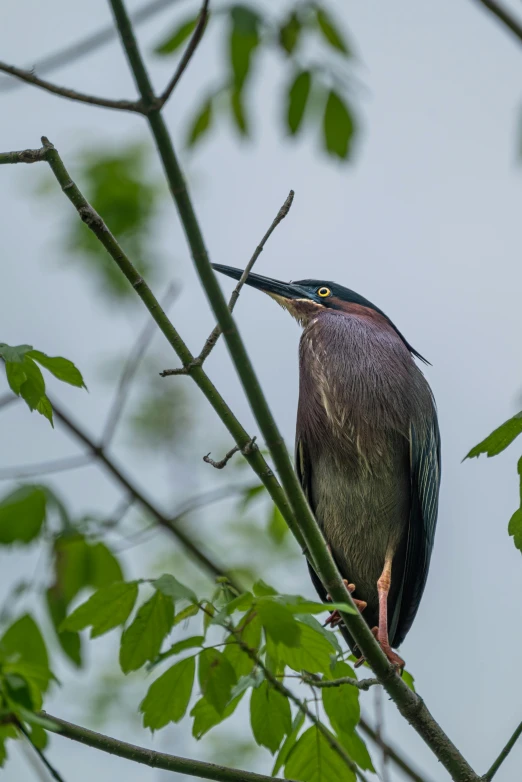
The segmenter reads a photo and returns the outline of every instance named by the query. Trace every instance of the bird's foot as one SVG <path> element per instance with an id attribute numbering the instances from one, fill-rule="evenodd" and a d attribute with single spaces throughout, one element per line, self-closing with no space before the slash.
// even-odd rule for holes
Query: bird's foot
<path id="1" fill-rule="evenodd" d="M 339 626 L 343 621 L 339 611 L 335 610 L 330 615 L 326 621 L 324 626 L 329 625 L 333 628 Z M 361 612 L 366 608 L 367 604 L 365 601 L 353 598 L 352 598 L 357 608 Z M 346 579 L 343 579 L 345 586 L 350 593 L 354 592 L 356 587 L 353 583 L 349 583 Z M 327 594 L 327 600 L 331 602 L 331 596 Z"/>
<path id="2" fill-rule="evenodd" d="M 391 649 L 387 635 L 380 632 L 378 627 L 372 628 L 372 632 L 379 644 L 382 650 L 389 661 L 397 670 L 397 671 L 401 676 L 406 662 L 395 652 Z M 364 658 L 362 658 L 362 662 L 364 662 Z M 356 667 L 359 662 L 357 660 Z"/>

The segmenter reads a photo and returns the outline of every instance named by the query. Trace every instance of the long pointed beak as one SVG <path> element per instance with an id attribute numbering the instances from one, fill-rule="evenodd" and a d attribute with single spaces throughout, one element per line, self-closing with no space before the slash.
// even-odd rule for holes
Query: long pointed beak
<path id="1" fill-rule="evenodd" d="M 248 285 L 264 292 L 270 295 L 286 299 L 308 299 L 309 295 L 305 290 L 296 284 L 283 282 L 270 278 L 255 274 L 250 273 L 245 282 Z M 214 270 L 239 281 L 243 273 L 243 270 L 228 266 L 219 264 L 211 264 Z"/>

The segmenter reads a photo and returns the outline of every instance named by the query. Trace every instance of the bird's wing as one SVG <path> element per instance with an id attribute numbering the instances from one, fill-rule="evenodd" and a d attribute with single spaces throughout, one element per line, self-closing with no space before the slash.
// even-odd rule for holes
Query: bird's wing
<path id="1" fill-rule="evenodd" d="M 440 438 L 435 408 L 425 426 L 410 426 L 411 498 L 411 506 L 405 563 L 398 618 L 393 639 L 394 646 L 399 646 L 409 630 L 417 612 L 426 582 L 433 545 L 437 518 L 440 477 Z"/>

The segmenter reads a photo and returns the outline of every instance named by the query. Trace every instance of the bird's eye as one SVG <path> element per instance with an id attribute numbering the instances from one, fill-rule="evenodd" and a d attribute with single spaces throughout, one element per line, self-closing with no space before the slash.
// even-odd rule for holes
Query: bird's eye
<path id="1" fill-rule="evenodd" d="M 322 287 L 321 287 L 317 290 L 317 294 L 321 297 L 327 297 L 331 295 L 331 291 L 328 287 L 324 286 Z"/>

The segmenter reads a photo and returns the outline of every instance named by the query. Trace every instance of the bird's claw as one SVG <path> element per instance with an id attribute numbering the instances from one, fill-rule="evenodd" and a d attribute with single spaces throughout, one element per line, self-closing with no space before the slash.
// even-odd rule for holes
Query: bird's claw
<path id="1" fill-rule="evenodd" d="M 405 667 L 405 661 L 395 652 L 394 652 L 389 643 L 388 638 L 379 633 L 379 627 L 372 628 L 372 632 L 379 644 L 383 652 L 392 666 L 396 668 L 397 672 L 401 675 Z M 360 658 L 361 662 L 358 660 L 354 667 L 357 667 L 364 662 L 364 658 Z"/>
<path id="2" fill-rule="evenodd" d="M 334 610 L 325 622 L 325 626 L 329 625 L 333 628 L 339 626 L 343 621 L 340 613 L 338 610 Z M 353 601 L 360 612 L 361 612 L 365 609 L 367 605 L 366 601 L 360 600 L 352 597 Z M 356 586 L 352 583 L 350 583 L 345 579 L 343 579 L 346 589 L 352 594 L 355 590 Z M 327 600 L 331 601 L 331 596 L 327 594 Z"/>

